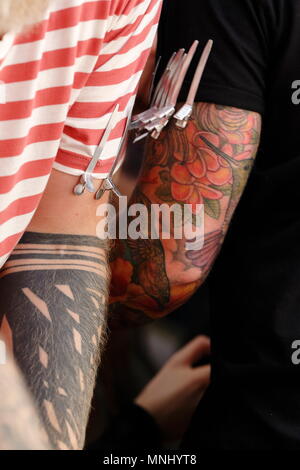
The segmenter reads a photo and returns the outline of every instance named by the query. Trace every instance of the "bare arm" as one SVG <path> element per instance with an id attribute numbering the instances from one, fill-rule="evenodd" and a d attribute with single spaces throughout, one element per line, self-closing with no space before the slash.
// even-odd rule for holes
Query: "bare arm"
<path id="1" fill-rule="evenodd" d="M 111 301 L 112 325 L 117 326 L 133 322 L 140 323 L 148 317 L 153 318 L 159 317 L 175 309 L 185 302 L 204 281 L 220 249 L 230 221 L 247 182 L 258 147 L 261 125 L 261 119 L 258 114 L 234 108 L 204 103 L 199 103 L 195 106 L 193 118 L 185 130 L 179 130 L 172 121 L 157 141 L 149 139 L 146 152 L 146 164 L 141 181 L 135 193 L 133 202 L 140 202 L 147 205 L 149 209 L 151 204 L 193 204 L 203 204 L 205 213 L 204 228 L 204 247 L 197 251 L 190 251 L 185 249 L 186 239 L 177 240 L 173 237 L 169 240 L 132 240 L 118 241 L 112 260 L 112 296 Z M 190 217 L 194 220 L 192 210 Z"/>

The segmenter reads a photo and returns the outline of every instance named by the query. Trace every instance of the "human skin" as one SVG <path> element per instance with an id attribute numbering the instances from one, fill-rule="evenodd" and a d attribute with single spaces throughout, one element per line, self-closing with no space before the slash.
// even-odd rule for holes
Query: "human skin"
<path id="1" fill-rule="evenodd" d="M 142 323 L 150 319 L 159 318 L 174 310 L 187 301 L 204 282 L 220 250 L 235 209 L 243 192 L 253 165 L 259 143 L 261 127 L 261 118 L 259 114 L 245 110 L 208 103 L 195 103 L 192 117 L 184 130 L 177 128 L 174 121 L 170 122 L 158 140 L 148 139 L 146 147 L 145 167 L 131 202 L 144 204 L 151 213 L 151 204 L 167 204 L 170 208 L 173 204 L 190 205 L 190 222 L 195 229 L 195 215 L 197 204 L 202 204 L 204 208 L 204 247 L 198 250 L 186 250 L 186 239 L 175 239 L 174 228 L 169 239 L 163 239 L 161 231 L 159 240 L 142 239 L 136 240 L 118 240 L 111 261 L 112 276 L 110 318 L 111 326 L 116 328 L 134 323 Z"/>
<path id="2" fill-rule="evenodd" d="M 199 366 L 195 366 L 196 363 L 210 354 L 210 339 L 204 336 L 197 336 L 172 356 L 163 367 L 147 385 L 142 391 L 136 399 L 135 403 L 146 410 L 155 420 L 160 430 L 162 439 L 167 442 L 169 442 L 181 439 L 187 429 L 192 416 L 199 402 L 202 398 L 210 381 L 210 373 L 211 369 L 210 364 Z"/>

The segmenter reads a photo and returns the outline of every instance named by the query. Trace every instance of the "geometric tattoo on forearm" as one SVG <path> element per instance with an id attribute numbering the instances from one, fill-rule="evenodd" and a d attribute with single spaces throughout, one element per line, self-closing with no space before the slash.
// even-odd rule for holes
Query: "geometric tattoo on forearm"
<path id="1" fill-rule="evenodd" d="M 40 416 L 54 448 L 61 449 L 82 449 L 84 442 L 85 434 L 99 361 L 101 346 L 105 339 L 107 296 L 109 277 L 107 266 L 107 244 L 95 237 L 33 233 L 27 232 L 0 273 L 0 283 L 1 303 L 0 320 L 1 332 L 11 346 L 15 358 L 23 374 L 40 412 Z"/>

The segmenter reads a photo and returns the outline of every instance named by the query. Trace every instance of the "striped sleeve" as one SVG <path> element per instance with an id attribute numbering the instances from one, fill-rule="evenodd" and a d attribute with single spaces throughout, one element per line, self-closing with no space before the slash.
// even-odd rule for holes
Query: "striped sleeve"
<path id="1" fill-rule="evenodd" d="M 106 31 L 99 55 L 93 70 L 86 79 L 86 83 L 82 87 L 82 82 L 86 77 L 82 74 L 77 75 L 78 85 L 73 89 L 74 101 L 69 110 L 59 148 L 54 165 L 55 169 L 74 175 L 82 175 L 86 169 L 106 128 L 109 118 L 115 106 L 119 103 L 119 114 L 116 125 L 106 146 L 103 158 L 98 163 L 95 169 L 94 177 L 101 179 L 106 177 L 110 170 L 116 157 L 128 116 L 133 106 L 139 81 L 152 46 L 154 40 L 159 19 L 162 0 L 133 0 L 121 3 L 116 1 L 110 24 Z"/>

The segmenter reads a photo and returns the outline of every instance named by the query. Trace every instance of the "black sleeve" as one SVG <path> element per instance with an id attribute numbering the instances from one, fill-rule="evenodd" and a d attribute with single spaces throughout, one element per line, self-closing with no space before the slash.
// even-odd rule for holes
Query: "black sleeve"
<path id="1" fill-rule="evenodd" d="M 151 415 L 138 405 L 132 403 L 126 407 L 115 417 L 110 425 L 98 441 L 88 447 L 87 450 L 109 451 L 129 451 L 154 450 L 161 447 L 161 441 L 160 430 Z"/>
<path id="2" fill-rule="evenodd" d="M 188 49 L 194 40 L 198 39 L 200 43 L 197 57 L 193 62 L 193 71 L 197 64 L 202 50 L 209 38 L 214 41 L 214 47 L 205 71 L 197 96 L 197 101 L 212 102 L 218 104 L 236 107 L 263 113 L 265 105 L 265 92 L 269 66 L 277 38 L 277 29 L 279 13 L 279 9 L 274 0 L 165 0 L 163 12 L 159 30 L 158 55 L 162 57 L 161 69 L 167 62 L 172 53 L 182 47 Z M 179 101 L 185 101 L 193 75 L 191 70 L 184 84 Z"/>

